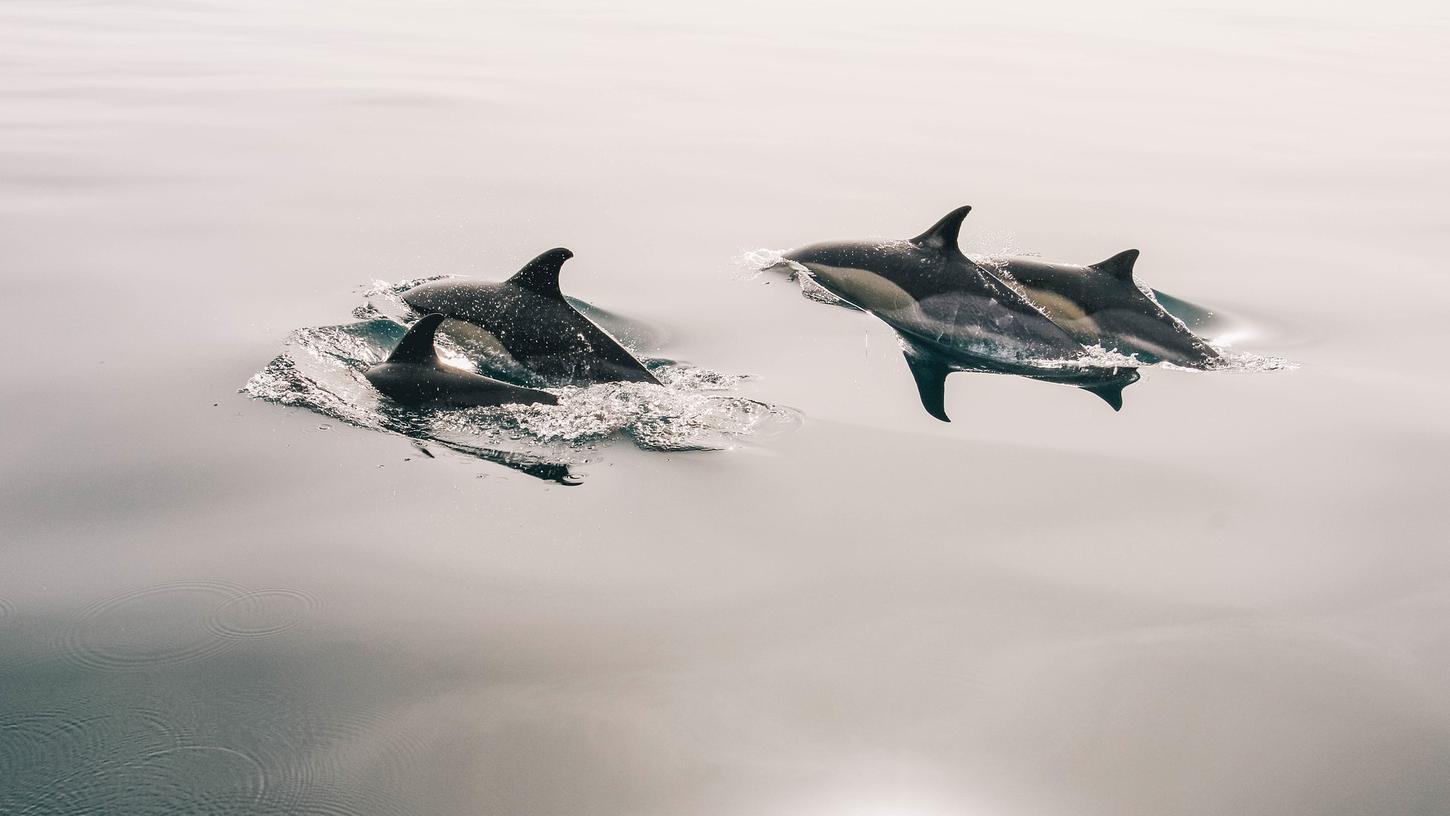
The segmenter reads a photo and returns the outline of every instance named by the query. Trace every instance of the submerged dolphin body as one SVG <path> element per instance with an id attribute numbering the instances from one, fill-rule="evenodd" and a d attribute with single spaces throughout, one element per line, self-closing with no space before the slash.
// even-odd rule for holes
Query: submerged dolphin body
<path id="1" fill-rule="evenodd" d="M 1118 411 L 1122 406 L 1121 390 L 1139 378 L 1135 368 L 1085 364 L 1083 345 L 1018 291 L 962 254 L 957 242 L 961 224 L 971 207 L 954 209 L 924 233 L 909 240 L 883 242 L 837 241 L 814 244 L 786 252 L 784 258 L 805 270 L 816 283 L 838 297 L 882 319 L 902 337 L 906 347 L 904 352 L 925 409 L 934 417 L 949 422 L 943 403 L 945 376 L 954 371 L 977 371 L 1012 374 L 1075 386 L 1096 394 Z"/>
<path id="2" fill-rule="evenodd" d="M 403 293 L 403 301 L 417 311 L 439 314 L 464 323 L 470 341 L 502 349 L 523 368 L 550 386 L 619 381 L 659 383 L 652 373 L 621 344 L 568 303 L 559 287 L 559 273 L 563 263 L 574 255 L 569 249 L 557 248 L 541 254 L 504 282 L 441 280 L 421 285 Z"/>
<path id="3" fill-rule="evenodd" d="M 405 335 L 386 361 L 373 366 L 366 371 L 364 377 L 380 392 L 401 404 L 458 407 L 492 406 L 506 404 L 557 404 L 557 398 L 548 392 L 521 387 L 445 365 L 438 357 L 434 344 L 436 331 L 445 318 L 437 313 L 424 316 Z"/>
<path id="4" fill-rule="evenodd" d="M 1096 345 L 1125 354 L 1131 354 L 1148 363 L 1164 361 L 1197 368 L 1209 367 L 1220 355 L 1138 286 L 1133 277 L 1133 267 L 1140 253 L 1132 248 L 1103 261 L 1087 266 L 1045 262 L 1035 258 L 1009 257 L 996 262 L 997 271 L 1021 286 L 1024 293 L 1056 323 L 1084 345 Z"/>

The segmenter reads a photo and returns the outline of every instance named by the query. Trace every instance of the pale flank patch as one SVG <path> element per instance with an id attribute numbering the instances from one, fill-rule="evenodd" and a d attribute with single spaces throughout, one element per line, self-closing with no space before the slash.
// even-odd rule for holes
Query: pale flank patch
<path id="1" fill-rule="evenodd" d="M 1087 345 L 1097 342 L 1100 335 L 1100 329 L 1094 320 L 1077 304 L 1064 296 L 1045 290 L 1022 286 L 1023 293 L 1031 302 L 1046 313 L 1050 319 L 1077 340 Z"/>
<path id="2" fill-rule="evenodd" d="M 819 283 L 861 308 L 884 314 L 900 314 L 909 312 L 917 307 L 915 300 L 901 287 L 878 274 L 864 270 L 811 263 L 807 265 Z"/>
<path id="3" fill-rule="evenodd" d="M 522 366 L 507 350 L 497 336 L 485 329 L 468 321 L 449 319 L 444 322 L 443 329 L 448 336 L 465 349 L 484 354 L 491 358 L 498 358 L 516 365 Z M 473 367 L 466 357 L 462 359 L 461 367 Z"/>

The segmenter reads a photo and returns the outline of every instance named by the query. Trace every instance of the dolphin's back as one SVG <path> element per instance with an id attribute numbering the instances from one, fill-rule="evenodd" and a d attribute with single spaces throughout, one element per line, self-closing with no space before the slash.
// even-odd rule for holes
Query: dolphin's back
<path id="1" fill-rule="evenodd" d="M 1130 250 L 1098 264 L 1086 266 L 1045 262 L 1034 258 L 1007 258 L 1003 273 L 1023 287 L 1026 294 L 1055 321 L 1085 345 L 1097 344 L 1128 354 L 1135 354 L 1148 361 L 1167 360 L 1181 365 L 1204 366 L 1218 358 L 1218 353 L 1140 288 L 1132 276 L 1132 264 L 1138 253 Z"/>
<path id="2" fill-rule="evenodd" d="M 410 405 L 442 405 L 456 407 L 471 407 L 521 403 L 526 404 L 536 403 L 557 404 L 557 398 L 546 392 L 525 388 L 444 365 L 438 357 L 434 346 L 435 334 L 445 318 L 441 313 L 429 313 L 411 327 L 385 361 L 369 368 L 363 375 L 379 392 L 400 403 Z"/>
<path id="3" fill-rule="evenodd" d="M 881 318 L 898 331 L 940 346 L 980 356 L 993 356 L 1011 360 L 1036 359 L 1074 359 L 1083 352 L 1079 343 L 1020 293 L 961 254 L 925 250 L 909 241 L 881 243 L 833 242 L 813 245 L 788 253 L 786 257 L 811 269 L 814 280 L 835 294 Z"/>
<path id="4" fill-rule="evenodd" d="M 404 363 L 386 362 L 368 369 L 365 376 L 379 392 L 401 404 L 456 407 L 484 407 L 511 404 L 557 404 L 557 397 L 544 391 L 522 387 L 491 378 L 443 366 L 435 367 Z"/>
<path id="5" fill-rule="evenodd" d="M 490 334 L 514 359 L 552 384 L 574 384 L 583 382 L 634 381 L 658 383 L 652 374 L 621 344 L 564 300 L 508 283 L 448 280 L 426 283 L 403 294 L 403 300 L 418 311 L 436 311 L 452 319 L 468 322 Z"/>

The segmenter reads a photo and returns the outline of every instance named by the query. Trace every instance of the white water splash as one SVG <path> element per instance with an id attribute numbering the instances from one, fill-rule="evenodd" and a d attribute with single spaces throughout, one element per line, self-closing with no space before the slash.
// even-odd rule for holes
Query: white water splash
<path id="1" fill-rule="evenodd" d="M 854 310 L 860 310 L 857 306 L 835 295 L 815 281 L 807 269 L 800 264 L 784 257 L 784 251 L 769 249 L 758 249 L 744 252 L 735 258 L 737 267 L 743 271 L 748 279 L 753 280 L 766 273 L 778 272 L 784 275 L 786 279 L 798 285 L 804 297 L 814 302 Z"/>
<path id="2" fill-rule="evenodd" d="M 603 443 L 626 438 L 642 449 L 661 451 L 716 450 L 729 448 L 751 435 L 787 429 L 799 422 L 797 412 L 729 393 L 747 379 L 672 361 L 645 361 L 664 387 L 641 383 L 609 383 L 549 390 L 560 399 L 557 405 L 519 405 L 466 409 L 406 409 L 380 397 L 362 375 L 369 367 L 383 360 L 407 329 L 399 320 L 410 312 L 399 296 L 421 280 L 396 284 L 378 281 L 364 291 L 369 301 L 354 311 L 358 323 L 297 329 L 285 341 L 283 351 L 241 388 L 242 392 L 259 399 L 302 408 L 364 428 L 397 433 L 512 466 L 581 463 Z M 506 365 L 504 360 L 471 365 L 469 356 L 440 332 L 437 349 L 445 362 L 485 372 Z"/>

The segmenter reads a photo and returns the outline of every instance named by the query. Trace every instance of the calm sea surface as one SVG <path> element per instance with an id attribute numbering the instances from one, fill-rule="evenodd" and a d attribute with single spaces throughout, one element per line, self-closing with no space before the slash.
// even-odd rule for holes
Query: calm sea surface
<path id="1" fill-rule="evenodd" d="M 0 814 L 565 814 L 779 816 L 1443 814 L 1450 811 L 1450 389 L 1444 350 L 1450 343 L 1450 19 L 1440 4 L 1075 4 L 607 3 L 6 0 L 0 7 L 0 315 L 6 353 L 0 398 Z M 572 446 L 573 488 L 468 455 L 239 393 L 300 328 L 347 324 L 381 283 L 452 274 L 499 278 L 556 244 L 573 248 L 564 290 L 647 329 L 649 355 L 722 374 L 721 397 L 774 406 L 791 420 L 733 435 L 725 451 L 660 451 L 622 438 Z M 975 205 L 962 238 L 969 252 L 1025 252 L 1084 264 L 1136 246 L 1143 281 L 1239 319 L 1234 349 L 1290 359 L 1292 370 L 1200 373 L 1148 367 L 1117 415 L 1088 393 L 1019 379 L 957 373 L 948 382 L 949 425 L 922 412 L 892 332 L 872 317 L 810 302 L 787 279 L 750 270 L 742 255 L 830 238 L 915 235 L 957 204 Z"/>

